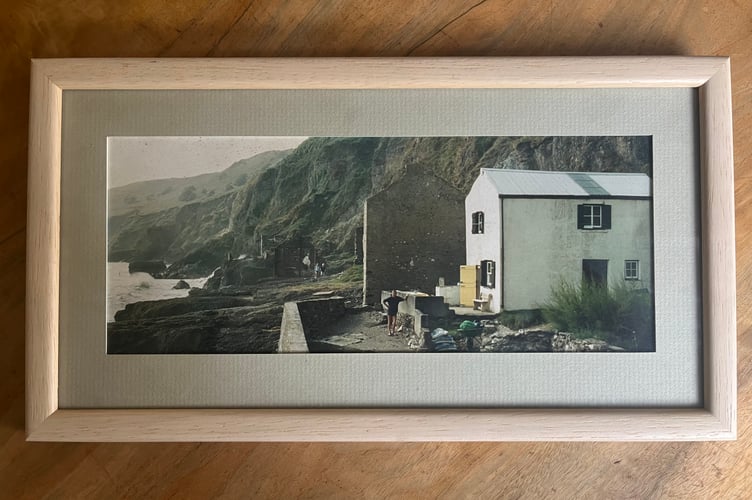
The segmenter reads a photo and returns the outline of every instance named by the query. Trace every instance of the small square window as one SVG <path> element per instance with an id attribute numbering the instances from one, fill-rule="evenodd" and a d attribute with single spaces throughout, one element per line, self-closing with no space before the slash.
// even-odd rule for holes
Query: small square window
<path id="1" fill-rule="evenodd" d="M 639 280 L 639 260 L 625 260 L 624 273 L 624 280 Z"/>

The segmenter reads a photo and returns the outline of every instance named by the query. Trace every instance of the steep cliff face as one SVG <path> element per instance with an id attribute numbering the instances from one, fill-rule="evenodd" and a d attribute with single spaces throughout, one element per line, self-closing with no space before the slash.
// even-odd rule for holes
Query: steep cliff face
<path id="1" fill-rule="evenodd" d="M 291 153 L 248 180 L 240 189 L 215 198 L 143 215 L 114 216 L 110 218 L 110 256 L 146 259 L 162 258 L 204 270 L 213 268 L 228 253 L 253 255 L 259 252 L 262 237 L 266 247 L 298 237 L 310 238 L 319 251 L 326 255 L 351 253 L 355 228 L 362 225 L 363 201 L 403 177 L 407 165 L 416 165 L 467 194 L 481 167 L 541 170 L 650 172 L 652 154 L 650 137 L 451 137 L 447 138 L 310 138 Z"/>
<path id="2" fill-rule="evenodd" d="M 316 138 L 304 142 L 287 158 L 277 166 L 264 174 L 257 183 L 250 183 L 246 186 L 233 217 L 232 227 L 236 229 L 235 253 L 243 253 L 258 248 L 261 237 L 271 244 L 284 242 L 300 236 L 311 237 L 318 248 L 325 253 L 342 250 L 352 244 L 349 233 L 354 227 L 354 223 L 362 214 L 362 203 L 372 190 L 372 171 L 374 167 L 374 153 L 382 140 L 374 138 L 332 139 L 326 138 Z"/>
<path id="3" fill-rule="evenodd" d="M 343 252 L 351 249 L 353 229 L 362 224 L 362 209 L 364 200 L 402 178 L 408 165 L 419 165 L 426 171 L 446 181 L 467 194 L 481 167 L 542 170 L 593 171 L 626 171 L 650 173 L 652 151 L 650 137 L 449 137 L 431 138 L 313 138 L 303 143 L 291 155 L 265 174 L 258 182 L 247 184 L 237 211 L 233 212 L 233 228 L 239 229 L 234 251 L 241 252 L 257 244 L 261 236 L 284 241 L 297 235 L 311 236 L 315 244 L 325 252 Z"/>
<path id="4" fill-rule="evenodd" d="M 163 260 L 170 263 L 180 261 L 187 263 L 200 260 L 206 264 L 191 274 L 205 275 L 207 269 L 220 264 L 223 253 L 228 246 L 226 239 L 230 233 L 228 229 L 232 205 L 237 195 L 237 191 L 202 202 L 197 202 L 145 215 L 129 214 L 111 217 L 109 221 L 109 261 Z"/>
<path id="5" fill-rule="evenodd" d="M 187 178 L 167 179 L 140 182 L 111 189 L 108 194 L 109 217 L 108 222 L 108 260 L 129 262 L 159 260 L 180 264 L 169 271 L 168 276 L 189 277 L 205 276 L 220 264 L 234 241 L 233 209 L 246 184 L 257 182 L 264 172 L 287 156 L 292 151 L 269 151 L 234 163 L 224 171 Z"/>

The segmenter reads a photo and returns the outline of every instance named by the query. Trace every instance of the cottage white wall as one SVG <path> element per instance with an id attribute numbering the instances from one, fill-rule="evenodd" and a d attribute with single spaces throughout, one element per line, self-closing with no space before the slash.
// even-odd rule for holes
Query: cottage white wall
<path id="1" fill-rule="evenodd" d="M 501 269 L 499 265 L 501 258 L 500 244 L 501 240 L 501 220 L 499 195 L 497 189 L 482 172 L 473 185 L 465 200 L 466 264 L 471 265 L 480 265 L 481 260 L 491 260 L 495 262 L 497 267 L 496 274 L 496 283 L 494 288 L 480 287 L 480 293 L 485 297 L 491 296 L 489 306 L 491 311 L 500 313 L 501 307 L 500 297 L 501 275 Z M 484 234 L 472 234 L 472 214 L 481 210 L 484 214 Z"/>
<path id="2" fill-rule="evenodd" d="M 553 199 L 521 199 L 507 198 L 502 201 L 504 228 L 504 309 L 509 310 L 536 308 L 549 299 L 551 288 L 562 280 L 579 285 L 582 279 L 582 259 L 608 259 L 608 275 L 609 285 L 624 282 L 624 260 L 639 260 L 640 281 L 628 283 L 639 288 L 652 288 L 651 216 L 649 200 Z M 611 230 L 577 230 L 577 206 L 584 203 L 603 203 L 611 205 Z"/>

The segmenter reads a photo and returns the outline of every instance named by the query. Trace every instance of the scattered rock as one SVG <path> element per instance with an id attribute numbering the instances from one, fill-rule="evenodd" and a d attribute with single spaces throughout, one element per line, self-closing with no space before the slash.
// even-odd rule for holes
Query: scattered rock
<path id="1" fill-rule="evenodd" d="M 191 312 L 167 316 L 132 320 L 120 320 L 108 324 L 107 339 L 107 348 L 109 354 L 173 354 L 268 353 L 276 352 L 279 335 L 281 306 L 248 306 L 213 310 Z"/>
<path id="2" fill-rule="evenodd" d="M 571 333 L 540 330 L 524 330 L 512 331 L 501 326 L 496 332 L 490 334 L 484 334 L 481 340 L 481 350 L 485 352 L 591 352 L 624 351 L 624 349 L 610 345 L 605 341 L 591 338 L 587 339 L 576 339 Z"/>
<path id="3" fill-rule="evenodd" d="M 317 282 L 308 283 L 300 279 L 261 280 L 255 286 L 225 286 L 215 290 L 191 288 L 187 297 L 132 303 L 114 315 L 116 320 L 107 324 L 108 338 L 107 347 L 110 354 L 129 353 L 259 353 L 276 352 L 279 338 L 284 298 L 293 291 L 296 298 L 310 298 L 311 294 L 322 289 Z M 351 298 L 358 303 L 362 303 L 362 287 L 333 282 L 327 284 L 327 288 Z M 357 309 L 364 314 L 373 314 L 369 309 Z M 343 353 L 348 347 L 341 347 Z"/>
<path id="4" fill-rule="evenodd" d="M 552 339 L 552 347 L 555 352 L 604 352 L 609 351 L 611 347 L 618 349 L 604 341 L 596 339 L 579 339 L 573 338 L 571 334 L 567 333 L 556 333 Z"/>
<path id="5" fill-rule="evenodd" d="M 202 311 L 240 307 L 252 305 L 248 298 L 238 297 L 211 296 L 207 297 L 190 297 L 138 302 L 126 305 L 125 309 L 115 313 L 115 322 L 128 321 L 180 315 Z"/>

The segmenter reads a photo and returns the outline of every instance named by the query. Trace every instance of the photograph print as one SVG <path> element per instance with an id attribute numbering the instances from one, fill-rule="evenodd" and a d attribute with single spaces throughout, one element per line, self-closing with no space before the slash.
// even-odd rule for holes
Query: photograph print
<path id="1" fill-rule="evenodd" d="M 107 354 L 432 353 L 600 352 L 655 352 L 653 262 L 652 139 L 648 136 L 551 136 L 547 137 L 109 137 L 107 147 L 108 177 Z"/>

